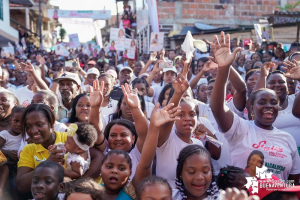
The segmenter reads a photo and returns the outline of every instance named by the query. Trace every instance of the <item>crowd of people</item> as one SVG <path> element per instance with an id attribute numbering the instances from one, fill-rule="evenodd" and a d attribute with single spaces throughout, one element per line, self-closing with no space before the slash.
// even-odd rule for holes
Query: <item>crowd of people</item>
<path id="1" fill-rule="evenodd" d="M 113 57 L 103 51 L 95 57 L 84 55 L 80 49 L 71 52 L 69 57 L 58 56 L 53 52 L 41 51 L 35 48 L 26 49 L 26 54 L 0 58 L 0 198 L 19 200 L 28 199 L 68 199 L 126 200 L 134 199 L 175 200 L 250 199 L 277 200 L 300 199 L 299 181 L 300 177 L 300 138 L 299 134 L 300 122 L 300 95 L 296 95 L 300 87 L 300 53 L 298 44 L 293 43 L 289 51 L 285 53 L 281 44 L 273 42 L 269 43 L 255 44 L 248 39 L 241 42 L 235 38 L 231 40 L 229 35 L 222 32 L 220 36 L 214 36 L 212 42 L 206 41 L 209 52 L 202 52 L 196 49 L 192 58 L 187 58 L 186 52 L 174 50 L 154 52 L 141 55 L 138 60 L 129 63 L 123 58 Z M 265 168 L 269 177 L 261 178 L 257 170 Z M 250 177 L 256 180 L 258 185 L 246 186 Z M 274 190 L 265 188 L 263 184 L 275 182 Z M 75 63 L 71 66 L 65 66 L 65 61 Z"/>

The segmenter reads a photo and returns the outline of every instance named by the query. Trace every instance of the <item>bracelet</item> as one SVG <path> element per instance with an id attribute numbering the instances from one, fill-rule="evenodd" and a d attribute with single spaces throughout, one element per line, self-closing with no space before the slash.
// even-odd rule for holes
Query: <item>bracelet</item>
<path id="1" fill-rule="evenodd" d="M 77 70 L 80 72 L 81 72 L 82 69 Z"/>
<path id="2" fill-rule="evenodd" d="M 94 144 L 94 146 L 97 146 L 95 147 L 100 146 L 104 143 L 105 139 L 105 136 L 103 140 L 100 144 Z"/>

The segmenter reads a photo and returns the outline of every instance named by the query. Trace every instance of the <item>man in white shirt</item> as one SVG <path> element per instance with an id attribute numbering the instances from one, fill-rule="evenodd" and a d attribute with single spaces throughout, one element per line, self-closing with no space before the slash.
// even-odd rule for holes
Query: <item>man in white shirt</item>
<path id="1" fill-rule="evenodd" d="M 88 92 L 89 91 L 88 87 L 91 86 L 92 88 L 93 84 L 93 81 L 97 79 L 100 75 L 100 73 L 98 69 L 94 67 L 92 68 L 90 68 L 87 72 L 87 76 L 85 82 L 82 82 L 81 86 L 81 90 L 85 92 Z M 85 84 L 87 85 L 84 85 Z"/>
<path id="2" fill-rule="evenodd" d="M 118 101 L 123 93 L 121 87 L 121 86 L 126 84 L 126 82 L 129 86 L 133 78 L 133 72 L 131 68 L 129 67 L 124 67 L 120 70 L 119 75 L 119 79 L 120 83 L 119 86 L 115 86 L 110 94 L 110 97 L 113 99 Z"/>

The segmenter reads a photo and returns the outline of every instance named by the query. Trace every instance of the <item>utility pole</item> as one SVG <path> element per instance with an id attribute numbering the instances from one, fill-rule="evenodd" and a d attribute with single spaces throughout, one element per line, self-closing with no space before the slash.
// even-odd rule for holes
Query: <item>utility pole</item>
<path id="1" fill-rule="evenodd" d="M 41 6 L 42 0 L 39 0 L 39 29 L 40 43 L 40 50 L 43 50 L 42 39 L 43 39 L 42 36 L 42 13 Z"/>

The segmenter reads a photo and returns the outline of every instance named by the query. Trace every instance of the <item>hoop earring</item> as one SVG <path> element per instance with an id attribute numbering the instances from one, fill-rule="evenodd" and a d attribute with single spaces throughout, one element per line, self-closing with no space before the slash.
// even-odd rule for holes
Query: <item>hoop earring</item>
<path id="1" fill-rule="evenodd" d="M 252 111 L 251 115 L 253 121 L 254 119 L 254 113 Z"/>

